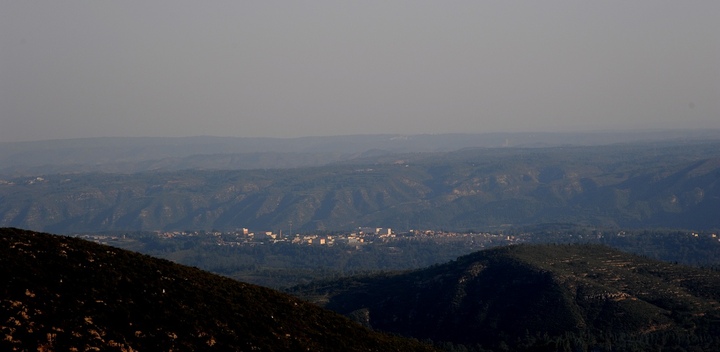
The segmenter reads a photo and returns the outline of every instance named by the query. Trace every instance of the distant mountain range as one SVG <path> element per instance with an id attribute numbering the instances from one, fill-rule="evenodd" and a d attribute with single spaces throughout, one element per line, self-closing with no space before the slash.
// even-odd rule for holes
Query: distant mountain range
<path id="1" fill-rule="evenodd" d="M 28 176 L 46 174 L 90 172 L 131 173 L 150 171 L 173 171 L 191 169 L 216 170 L 236 170 L 292 168 L 318 166 L 372 156 L 406 153 L 448 152 L 468 148 L 531 148 L 565 146 L 593 146 L 623 143 L 654 142 L 683 142 L 703 140 L 720 140 L 720 130 L 647 130 L 643 131 L 614 131 L 575 133 L 502 133 L 466 134 L 392 135 L 388 134 L 287 138 L 182 137 L 178 138 L 97 138 L 7 143 L 0 143 L 0 175 L 13 176 Z"/>
<path id="2" fill-rule="evenodd" d="M 362 156 L 322 166 L 287 169 L 149 171 L 134 173 L 61 173 L 0 177 L 0 225 L 61 233 L 115 230 L 141 230 L 232 229 L 243 227 L 259 230 L 306 231 L 352 229 L 360 226 L 389 227 L 398 230 L 431 228 L 460 229 L 486 229 L 500 226 L 551 223 L 573 223 L 592 226 L 644 228 L 657 227 L 696 229 L 720 229 L 720 142 L 684 140 L 591 146 L 568 146 L 533 148 L 469 148 L 448 152 L 399 153 L 366 151 Z"/>
<path id="3" fill-rule="evenodd" d="M 292 289 L 295 294 L 347 315 L 372 328 L 436 342 L 440 345 L 466 351 L 632 351 L 666 350 L 689 351 L 717 351 L 720 343 L 720 272 L 693 268 L 651 260 L 595 245 L 520 245 L 487 250 L 461 257 L 452 262 L 406 273 L 354 277 L 313 283 Z"/>
<path id="4" fill-rule="evenodd" d="M 433 349 L 418 342 L 370 331 L 337 314 L 279 292 L 240 282 L 162 260 L 77 239 L 2 227 L 0 237 L 0 350 L 5 351 L 357 351 L 429 351 Z"/>

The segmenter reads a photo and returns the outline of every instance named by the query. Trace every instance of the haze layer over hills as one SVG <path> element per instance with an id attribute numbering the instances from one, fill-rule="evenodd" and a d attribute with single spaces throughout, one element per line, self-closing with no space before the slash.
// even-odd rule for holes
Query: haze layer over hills
<path id="1" fill-rule="evenodd" d="M 629 132 L 543 133 L 434 134 L 418 135 L 360 135 L 292 138 L 235 138 L 231 137 L 125 138 L 120 137 L 55 140 L 28 142 L 0 143 L 0 175 L 15 176 L 36 176 L 41 174 L 95 172 L 131 173 L 147 171 L 168 171 L 190 169 L 226 169 L 291 168 L 317 166 L 371 156 L 402 153 L 448 152 L 466 148 L 493 148 L 514 147 L 525 148 L 563 146 L 592 146 L 625 143 L 668 142 L 685 142 L 701 140 L 720 140 L 720 130 L 650 130 Z"/>

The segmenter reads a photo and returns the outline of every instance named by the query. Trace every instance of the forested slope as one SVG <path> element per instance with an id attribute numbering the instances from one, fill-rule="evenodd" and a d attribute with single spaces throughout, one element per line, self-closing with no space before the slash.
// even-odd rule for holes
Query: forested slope
<path id="1" fill-rule="evenodd" d="M 369 331 L 341 316 L 276 291 L 240 282 L 162 260 L 82 240 L 3 227 L 0 231 L 0 328 L 3 338 L 0 342 L 0 351 L 86 351 L 91 350 L 114 351 L 297 351 L 386 351 L 431 350 L 417 342 L 388 336 Z"/>
<path id="2" fill-rule="evenodd" d="M 376 275 L 319 282 L 294 288 L 294 293 L 358 320 L 376 329 L 452 345 L 481 349 L 524 351 L 571 351 L 688 350 L 715 351 L 720 347 L 720 272 L 693 268 L 651 260 L 597 245 L 519 245 L 487 250 L 461 257 L 452 262 L 406 273 Z"/>

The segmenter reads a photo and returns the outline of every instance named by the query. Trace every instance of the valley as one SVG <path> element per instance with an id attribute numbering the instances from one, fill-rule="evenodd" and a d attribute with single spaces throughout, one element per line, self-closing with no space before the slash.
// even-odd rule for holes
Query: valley
<path id="1" fill-rule="evenodd" d="M 292 350 L 303 347 L 315 350 L 573 351 L 718 350 L 720 277 L 720 143 L 715 139 L 655 139 L 604 144 L 586 135 L 587 142 L 571 145 L 534 143 L 510 143 L 509 135 L 476 143 L 472 135 L 401 139 L 390 137 L 251 141 L 279 148 L 260 152 L 237 140 L 191 139 L 203 147 L 175 145 L 171 139 L 136 147 L 148 156 L 135 155 L 126 140 L 116 140 L 114 149 L 88 151 L 94 140 L 68 142 L 55 157 L 40 157 L 45 149 L 30 144 L 0 151 L 7 162 L 0 170 L 0 239 L 6 242 L 3 255 L 5 347 L 50 349 L 77 346 L 124 351 L 172 346 L 179 350 Z M 318 327 L 302 332 L 293 322 L 271 325 L 276 316 Z M 110 323 L 119 316 L 133 327 Z"/>
<path id="2" fill-rule="evenodd" d="M 137 253 L 76 238 L 9 228 L 0 228 L 0 298 L 0 330 L 6 336 L 0 343 L 5 350 L 59 350 L 92 349 L 123 351 L 151 349 L 196 350 L 294 350 L 449 351 L 608 351 L 649 350 L 712 351 L 720 347 L 720 271 L 657 261 L 596 244 L 524 244 L 487 249 L 419 269 L 358 275 L 314 281 L 285 290 L 294 296 Z"/>

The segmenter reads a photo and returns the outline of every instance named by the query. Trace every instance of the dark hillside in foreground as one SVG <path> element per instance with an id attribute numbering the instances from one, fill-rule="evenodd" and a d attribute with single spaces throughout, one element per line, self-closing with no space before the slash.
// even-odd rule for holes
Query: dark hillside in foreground
<path id="1" fill-rule="evenodd" d="M 276 291 L 235 281 L 195 269 L 123 250 L 76 239 L 3 227 L 0 231 L 0 331 L 3 337 L 0 343 L 1 351 L 172 351 L 296 351 L 301 350 L 324 351 L 388 351 L 431 350 L 416 342 L 375 333 L 360 327 L 343 317 Z"/>
<path id="2" fill-rule="evenodd" d="M 581 245 L 520 245 L 483 251 L 461 257 L 453 262 L 403 274 L 350 278 L 313 284 L 293 289 L 296 294 L 323 304 L 328 308 L 350 316 L 376 329 L 438 342 L 497 350 L 532 351 L 626 351 L 631 350 L 718 351 L 720 342 L 720 272 L 703 270 L 646 259 L 601 246 Z"/>

